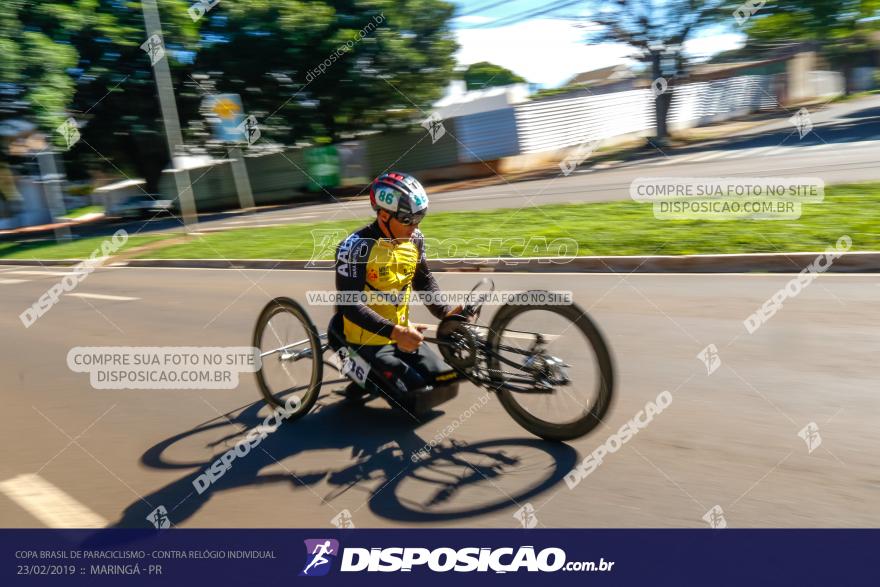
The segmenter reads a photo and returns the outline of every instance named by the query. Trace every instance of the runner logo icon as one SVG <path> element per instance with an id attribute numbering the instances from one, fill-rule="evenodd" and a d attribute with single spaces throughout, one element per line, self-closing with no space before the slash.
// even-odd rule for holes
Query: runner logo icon
<path id="1" fill-rule="evenodd" d="M 327 575 L 331 568 L 333 562 L 339 554 L 339 544 L 337 540 L 331 539 L 305 539 L 305 545 L 307 553 L 306 564 L 299 576 L 322 576 Z"/>

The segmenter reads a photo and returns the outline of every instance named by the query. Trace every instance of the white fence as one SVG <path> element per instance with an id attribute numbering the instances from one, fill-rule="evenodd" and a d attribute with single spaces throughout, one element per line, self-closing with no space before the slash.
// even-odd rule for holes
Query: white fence
<path id="1" fill-rule="evenodd" d="M 541 101 L 514 106 L 519 153 L 532 153 L 559 149 L 579 144 L 589 140 L 602 140 L 630 134 L 648 134 L 655 130 L 654 95 L 648 88 L 593 96 Z M 675 87 L 669 118 L 670 129 L 679 130 L 725 120 L 757 111 L 778 107 L 774 85 L 773 76 L 740 76 L 735 78 L 693 83 Z"/>
<path id="2" fill-rule="evenodd" d="M 773 76 L 765 75 L 761 76 L 750 75 L 688 84 L 675 88 L 669 118 L 669 127 L 674 131 L 708 124 L 733 118 L 762 110 L 771 110 L 779 107 L 773 84 Z"/>
<path id="3" fill-rule="evenodd" d="M 559 149 L 592 140 L 601 140 L 623 135 L 642 132 L 654 127 L 653 94 L 648 90 L 633 90 L 601 95 L 542 101 L 514 106 L 520 150 L 523 154 Z"/>

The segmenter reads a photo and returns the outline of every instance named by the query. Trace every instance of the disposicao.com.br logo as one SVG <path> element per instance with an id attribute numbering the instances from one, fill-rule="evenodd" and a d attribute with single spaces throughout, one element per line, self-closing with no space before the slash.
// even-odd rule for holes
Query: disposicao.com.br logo
<path id="1" fill-rule="evenodd" d="M 306 563 L 299 576 L 320 576 L 327 575 L 331 568 L 332 564 L 339 552 L 339 544 L 337 540 L 333 539 L 308 539 L 304 540 L 307 553 Z"/>
<path id="2" fill-rule="evenodd" d="M 610 571 L 615 563 L 601 559 L 597 561 L 567 561 L 564 549 L 552 547 L 538 551 L 532 546 L 521 546 L 517 548 L 505 547 L 496 548 L 478 547 L 453 548 L 447 547 L 434 548 L 406 547 L 367 548 L 349 547 L 343 549 L 339 572 L 410 572 L 414 570 L 424 569 L 434 572 L 483 572 L 506 573 L 522 571 L 533 572 L 578 571 Z M 301 576 L 327 575 L 339 551 L 338 541 L 327 539 L 306 540 L 307 560 Z"/>

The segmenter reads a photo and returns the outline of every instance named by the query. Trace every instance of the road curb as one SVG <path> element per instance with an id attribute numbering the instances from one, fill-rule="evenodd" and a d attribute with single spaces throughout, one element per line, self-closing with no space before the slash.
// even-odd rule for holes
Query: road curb
<path id="1" fill-rule="evenodd" d="M 757 254 L 620 256 L 507 258 L 503 259 L 469 258 L 461 259 L 435 259 L 428 261 L 432 271 L 517 272 L 552 273 L 744 273 L 752 272 L 797 273 L 811 264 L 816 258 L 825 255 L 820 252 Z M 120 262 L 111 262 L 105 265 L 112 267 L 148 267 L 288 270 L 330 270 L 329 261 L 254 259 L 235 260 L 219 259 L 131 259 Z M 827 271 L 836 273 L 869 273 L 880 272 L 880 252 L 848 252 L 833 261 Z M 0 259 L 0 265 L 45 266 L 72 266 L 82 261 L 77 259 L 59 260 L 42 260 Z"/>

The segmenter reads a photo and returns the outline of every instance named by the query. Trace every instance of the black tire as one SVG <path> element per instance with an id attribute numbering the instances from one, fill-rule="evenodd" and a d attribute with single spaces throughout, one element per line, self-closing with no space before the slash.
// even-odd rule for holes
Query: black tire
<path id="1" fill-rule="evenodd" d="M 310 378 L 307 388 L 301 398 L 300 407 L 285 419 L 292 421 L 308 413 L 314 405 L 319 395 L 323 376 L 323 359 L 320 338 L 317 330 L 304 309 L 296 302 L 289 298 L 275 298 L 266 305 L 260 314 L 255 327 L 253 338 L 253 346 L 259 348 L 262 353 L 272 349 L 265 349 L 261 347 L 264 331 L 272 318 L 282 313 L 289 313 L 300 323 L 307 336 L 312 353 Z M 266 360 L 272 360 L 272 357 L 267 357 L 261 367 L 255 374 L 258 385 L 265 401 L 272 408 L 284 407 L 284 403 L 277 398 L 278 392 L 273 393 L 266 381 L 264 370 Z M 281 393 L 288 392 L 291 388 L 281 390 Z M 288 340 L 282 344 L 289 344 Z"/>
<path id="2" fill-rule="evenodd" d="M 508 304 L 501 307 L 491 321 L 488 342 L 493 353 L 488 362 L 494 387 L 503 384 L 503 377 L 496 371 L 503 366 L 494 354 L 498 353 L 502 333 L 514 318 L 529 311 L 544 311 L 557 314 L 571 321 L 581 332 L 590 343 L 597 366 L 597 387 L 595 401 L 581 417 L 563 424 L 545 421 L 535 416 L 518 403 L 514 397 L 517 393 L 501 387 L 497 387 L 497 394 L 502 405 L 508 413 L 517 423 L 530 432 L 546 440 L 563 441 L 579 438 L 589 433 L 601 422 L 612 404 L 614 381 L 613 363 L 607 346 L 597 327 L 583 310 L 575 304 L 565 305 L 536 305 Z M 533 294 L 537 292 L 527 292 L 523 295 Z M 564 357 L 570 361 L 573 357 Z M 580 356 L 574 360 L 583 360 Z"/>

